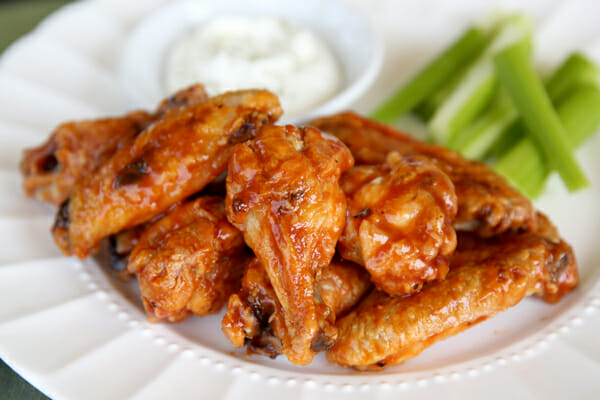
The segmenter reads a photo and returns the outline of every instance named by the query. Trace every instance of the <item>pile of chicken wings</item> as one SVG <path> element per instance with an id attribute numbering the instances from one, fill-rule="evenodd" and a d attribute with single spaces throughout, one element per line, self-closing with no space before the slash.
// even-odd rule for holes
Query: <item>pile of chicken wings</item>
<path id="1" fill-rule="evenodd" d="M 128 273 L 136 275 L 149 321 L 178 322 L 190 316 L 206 316 L 226 308 L 221 329 L 234 346 L 271 357 L 283 354 L 295 365 L 309 365 L 316 353 L 326 351 L 329 362 L 362 370 L 375 370 L 405 362 L 437 341 L 449 337 L 512 306 L 530 294 L 553 304 L 578 284 L 577 264 L 571 247 L 561 239 L 551 221 L 486 165 L 465 159 L 450 150 L 421 142 L 406 134 L 350 112 L 320 118 L 300 127 L 273 125 L 283 113 L 276 95 L 264 90 L 241 90 L 208 97 L 202 85 L 194 85 L 161 102 L 155 112 L 135 111 L 120 117 L 63 123 L 42 146 L 25 151 L 21 166 L 26 194 L 58 206 L 52 233 L 58 247 L 66 254 L 84 258 L 106 248 L 126 262 Z"/>

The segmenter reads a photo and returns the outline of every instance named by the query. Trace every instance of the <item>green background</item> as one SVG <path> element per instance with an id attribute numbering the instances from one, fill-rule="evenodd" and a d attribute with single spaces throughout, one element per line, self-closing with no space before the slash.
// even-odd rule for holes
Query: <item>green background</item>
<path id="1" fill-rule="evenodd" d="M 35 27 L 36 24 L 47 15 L 63 5 L 70 2 L 69 0 L 15 0 L 11 1 L 0 1 L 0 53 L 15 40 Z M 0 399 L 20 400 L 25 399 L 30 400 L 49 399 L 29 384 L 7 366 L 4 362 L 0 362 Z"/>

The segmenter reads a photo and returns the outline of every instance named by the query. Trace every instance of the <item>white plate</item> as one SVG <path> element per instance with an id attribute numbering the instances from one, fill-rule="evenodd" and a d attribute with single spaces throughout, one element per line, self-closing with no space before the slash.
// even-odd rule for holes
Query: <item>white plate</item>
<path id="1" fill-rule="evenodd" d="M 93 262 L 63 258 L 55 248 L 48 232 L 54 210 L 22 196 L 17 165 L 22 147 L 42 142 L 55 125 L 63 120 L 117 114 L 137 105 L 128 103 L 116 76 L 116 60 L 129 31 L 160 2 L 101 0 L 76 3 L 51 16 L 35 32 L 10 48 L 0 60 L 0 232 L 3 246 L 0 255 L 0 356 L 29 381 L 55 399 L 172 398 L 276 398 L 302 399 L 374 396 L 378 398 L 416 397 L 557 398 L 593 398 L 600 387 L 599 313 L 593 313 L 600 303 L 600 246 L 596 245 L 600 214 L 600 159 L 600 134 L 587 144 L 579 155 L 593 184 L 591 189 L 568 197 L 557 179 L 551 182 L 548 195 L 537 204 L 556 221 L 564 237 L 574 245 L 580 264 L 582 286 L 558 305 L 552 307 L 532 299 L 445 342 L 435 345 L 413 360 L 378 374 L 359 373 L 326 364 L 319 356 L 311 366 L 300 368 L 280 359 L 249 358 L 231 348 L 219 330 L 220 317 L 192 318 L 179 325 L 148 325 L 133 283 L 122 284 Z M 378 22 L 388 44 L 387 63 L 373 88 L 355 105 L 358 110 L 367 111 L 468 24 L 486 13 L 490 5 L 436 1 L 379 2 L 354 2 Z M 530 2 L 529 10 L 537 22 L 539 61 L 547 65 L 561 61 L 557 55 L 578 47 L 600 61 L 598 7 L 587 1 Z"/>

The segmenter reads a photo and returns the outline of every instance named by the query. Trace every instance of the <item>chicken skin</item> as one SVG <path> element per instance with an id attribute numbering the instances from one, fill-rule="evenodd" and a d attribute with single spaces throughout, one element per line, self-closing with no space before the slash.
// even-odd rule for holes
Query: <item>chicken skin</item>
<path id="1" fill-rule="evenodd" d="M 544 216 L 540 215 L 537 220 L 541 228 L 536 232 L 506 234 L 487 239 L 481 238 L 470 233 L 459 234 L 457 251 L 451 260 L 451 267 L 446 279 L 426 284 L 421 292 L 407 297 L 392 297 L 380 291 L 374 291 L 352 312 L 338 322 L 339 335 L 338 340 L 328 353 L 328 360 L 333 363 L 358 369 L 380 369 L 388 366 L 400 364 L 415 356 L 437 341 L 456 334 L 515 305 L 528 295 L 535 294 L 549 302 L 556 302 L 578 284 L 578 277 L 576 261 L 571 247 L 559 238 L 556 230 Z"/>
<path id="2" fill-rule="evenodd" d="M 99 241 L 110 235 L 140 224 L 162 213 L 172 205 L 198 192 L 225 171 L 230 154 L 235 144 L 253 137 L 256 131 L 261 125 L 274 122 L 282 113 L 277 97 L 268 91 L 258 90 L 247 90 L 227 93 L 210 98 L 206 101 L 169 110 L 139 135 L 131 145 L 120 149 L 92 175 L 76 184 L 69 199 L 60 207 L 53 230 L 56 243 L 67 255 L 73 254 L 83 259 L 96 249 Z"/>
<path id="3" fill-rule="evenodd" d="M 23 185 L 27 195 L 58 206 L 68 198 L 74 185 L 82 178 L 95 171 L 119 149 L 130 145 L 139 133 L 170 109 L 204 101 L 208 97 L 202 85 L 198 84 L 180 91 L 160 104 L 156 112 L 135 111 L 120 117 L 106 118 L 88 121 L 66 122 L 57 127 L 45 143 L 35 148 L 25 150 L 20 167 L 25 178 Z"/>
<path id="4" fill-rule="evenodd" d="M 509 185 L 505 179 L 492 171 L 489 167 L 482 163 L 465 159 L 457 153 L 442 147 L 427 144 L 385 125 L 349 112 L 313 120 L 310 124 L 339 138 L 350 148 L 358 165 L 380 164 L 385 162 L 386 155 L 393 150 L 403 155 L 419 154 L 429 159 L 441 170 L 448 175 L 454 185 L 458 201 L 458 210 L 455 222 L 457 228 L 464 230 L 474 230 L 481 236 L 486 237 L 509 231 L 534 230 L 536 221 L 534 208 L 530 201 Z"/>
<path id="5" fill-rule="evenodd" d="M 398 153 L 392 152 L 387 155 L 385 164 L 353 167 L 343 175 L 340 183 L 347 197 L 347 218 L 343 234 L 339 241 L 338 250 L 341 256 L 364 266 L 369 272 L 373 283 L 380 289 L 391 295 L 404 295 L 419 291 L 425 282 L 444 278 L 448 271 L 449 256 L 454 252 L 456 245 L 456 235 L 453 224 L 457 209 L 457 200 L 453 185 L 449 178 L 427 158 L 417 155 L 402 156 Z"/>
<path id="6" fill-rule="evenodd" d="M 353 159 L 348 149 L 336 138 L 323 134 L 315 128 L 297 128 L 289 126 L 263 126 L 255 139 L 236 145 L 228 166 L 226 207 L 228 219 L 243 232 L 246 243 L 250 246 L 265 269 L 284 314 L 286 332 L 283 338 L 283 352 L 292 363 L 302 365 L 310 363 L 315 353 L 331 346 L 336 336 L 331 311 L 318 295 L 315 286 L 315 278 L 323 267 L 329 265 L 335 250 L 335 246 L 344 226 L 346 207 L 345 196 L 338 182 L 340 175 L 353 165 Z"/>
<path id="7" fill-rule="evenodd" d="M 278 300 L 265 270 L 258 260 L 254 259 L 246 268 L 243 279 L 240 292 L 232 295 L 229 300 L 226 314 L 222 322 L 222 330 L 235 347 L 247 346 L 249 352 L 261 354 L 273 358 L 282 353 L 282 339 L 286 333 L 283 307 Z M 325 305 L 329 307 L 335 318 L 342 316 L 354 307 L 372 287 L 366 270 L 352 263 L 334 259 L 331 264 L 321 270 L 316 279 L 316 289 Z"/>
<path id="8" fill-rule="evenodd" d="M 238 291 L 244 268 L 250 258 L 246 252 L 242 234 L 228 222 L 226 218 L 223 199 L 216 197 L 200 197 L 176 207 L 145 230 L 130 256 L 128 266 L 129 273 L 137 275 L 143 302 L 149 320 L 156 322 L 162 320 L 177 322 L 192 314 L 199 316 L 204 316 L 219 311 L 232 293 Z"/>

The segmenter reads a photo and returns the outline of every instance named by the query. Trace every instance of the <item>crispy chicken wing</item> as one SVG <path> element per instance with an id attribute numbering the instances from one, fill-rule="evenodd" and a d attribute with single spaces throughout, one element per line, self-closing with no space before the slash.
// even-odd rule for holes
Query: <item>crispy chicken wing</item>
<path id="1" fill-rule="evenodd" d="M 359 369 L 377 369 L 402 363 L 418 354 L 436 341 L 449 337 L 504 310 L 515 305 L 528 295 L 537 294 L 547 301 L 554 302 L 574 288 L 578 281 L 576 261 L 571 247 L 559 238 L 555 229 L 545 217 L 540 215 L 539 219 L 540 231 L 515 234 L 506 234 L 487 239 L 483 239 L 469 233 L 459 234 L 458 249 L 451 261 L 451 269 L 446 279 L 425 285 L 421 292 L 408 297 L 391 297 L 380 291 L 374 291 L 354 310 L 338 322 L 339 335 L 338 340 L 328 354 L 328 359 L 334 363 Z"/>
<path id="2" fill-rule="evenodd" d="M 240 291 L 231 295 L 228 301 L 227 311 L 222 321 L 222 331 L 235 347 L 240 347 L 247 345 L 249 351 L 273 358 L 282 353 L 282 342 L 286 334 L 284 311 L 269 280 L 267 273 L 258 259 L 254 258 L 247 266 L 243 276 Z"/>
<path id="3" fill-rule="evenodd" d="M 286 332 L 283 338 L 283 350 L 288 359 L 294 364 L 309 364 L 315 352 L 330 346 L 335 336 L 331 313 L 315 290 L 315 277 L 321 268 L 329 264 L 334 253 L 336 243 L 343 229 L 346 208 L 345 197 L 338 183 L 340 174 L 352 166 L 353 160 L 349 151 L 340 141 L 313 128 L 297 128 L 289 126 L 263 126 L 256 139 L 237 145 L 234 150 L 228 166 L 226 207 L 229 220 L 243 232 L 246 243 L 251 247 L 266 270 L 273 288 L 284 311 Z"/>
<path id="4" fill-rule="evenodd" d="M 268 91 L 247 90 L 226 93 L 195 104 L 169 110 L 137 137 L 131 146 L 120 149 L 92 175 L 76 184 L 69 199 L 60 207 L 53 231 L 56 242 L 65 253 L 84 258 L 94 250 L 102 238 L 149 220 L 164 211 L 173 204 L 199 191 L 224 171 L 232 149 L 235 144 L 253 137 L 258 126 L 275 121 L 282 113 L 277 97 Z"/>
<path id="5" fill-rule="evenodd" d="M 223 199 L 216 197 L 201 197 L 180 205 L 151 225 L 142 235 L 129 258 L 128 271 L 137 275 L 143 302 L 148 318 L 152 321 L 166 320 L 172 322 L 180 321 L 191 314 L 202 316 L 219 311 L 232 293 L 237 292 L 245 265 L 250 258 L 246 253 L 242 234 L 226 220 Z"/>
<path id="6" fill-rule="evenodd" d="M 346 224 L 338 245 L 340 255 L 366 267 L 374 284 L 380 289 L 391 295 L 404 295 L 419 291 L 425 282 L 444 278 L 448 270 L 448 261 L 456 246 L 456 235 L 453 224 L 457 209 L 457 200 L 453 185 L 449 178 L 426 157 L 415 155 L 402 156 L 397 152 L 388 153 L 385 164 L 353 167 L 342 176 L 341 185 L 346 194 L 348 203 Z"/>
<path id="7" fill-rule="evenodd" d="M 329 266 L 323 268 L 317 278 L 317 288 L 323 303 L 327 305 L 332 311 L 336 318 L 341 317 L 351 310 L 369 291 L 372 287 L 369 275 L 363 268 L 350 262 L 341 260 L 334 258 Z"/>
<path id="8" fill-rule="evenodd" d="M 228 303 L 227 312 L 222 322 L 222 330 L 236 348 L 247 345 L 249 352 L 262 354 L 273 358 L 282 353 L 282 340 L 285 336 L 285 322 L 283 308 L 278 300 L 265 270 L 258 260 L 254 259 L 246 268 L 243 279 L 240 292 L 231 296 Z M 366 270 L 352 263 L 334 259 L 330 265 L 323 268 L 316 278 L 316 288 L 324 304 L 328 306 L 336 318 L 343 315 L 359 302 L 372 287 Z"/>
<path id="9" fill-rule="evenodd" d="M 120 148 L 128 146 L 142 130 L 170 109 L 206 100 L 207 96 L 203 86 L 198 84 L 180 91 L 170 98 L 163 101 L 156 112 L 137 111 L 118 117 L 64 123 L 57 127 L 45 143 L 35 148 L 25 150 L 20 167 L 24 177 L 24 189 L 27 195 L 59 206 L 68 198 L 75 183 L 96 170 Z"/>
<path id="10" fill-rule="evenodd" d="M 490 236 L 507 231 L 534 230 L 536 221 L 534 209 L 530 201 L 509 185 L 504 178 L 493 172 L 489 167 L 482 163 L 466 160 L 457 153 L 440 146 L 429 145 L 390 127 L 365 118 L 351 112 L 347 112 L 315 120 L 312 125 L 341 139 L 351 150 L 356 160 L 357 165 L 383 163 L 389 151 L 397 151 L 402 155 L 419 154 L 428 158 L 449 176 L 454 185 L 458 200 L 458 212 L 455 222 L 461 229 L 474 229 L 482 236 Z"/>

